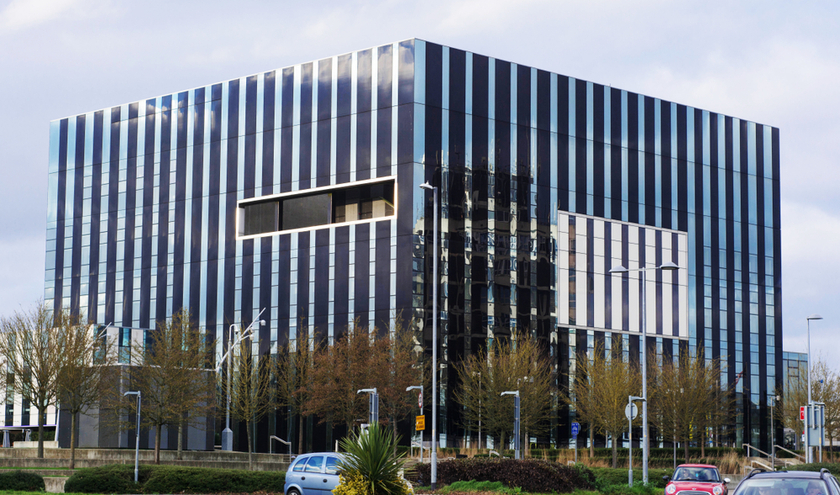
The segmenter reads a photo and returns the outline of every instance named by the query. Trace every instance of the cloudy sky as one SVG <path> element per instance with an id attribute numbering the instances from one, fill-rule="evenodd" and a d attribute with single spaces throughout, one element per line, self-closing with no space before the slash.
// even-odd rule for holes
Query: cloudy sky
<path id="1" fill-rule="evenodd" d="M 840 370 L 840 237 L 840 3 L 833 1 L 680 1 L 448 0 L 238 1 L 0 0 L 0 187 L 0 316 L 31 306 L 43 295 L 43 285 L 49 124 L 51 120 L 404 39 L 414 37 L 778 127 L 781 131 L 784 348 L 789 351 L 806 352 L 806 317 L 816 312 L 825 318 L 812 324 L 811 344 L 814 355 Z"/>

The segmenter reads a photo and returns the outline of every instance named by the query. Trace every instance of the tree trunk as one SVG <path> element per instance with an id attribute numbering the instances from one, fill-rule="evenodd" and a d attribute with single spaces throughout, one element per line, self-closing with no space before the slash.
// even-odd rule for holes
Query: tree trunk
<path id="1" fill-rule="evenodd" d="M 180 460 L 182 459 L 183 441 L 183 421 L 180 421 L 178 427 L 177 453 L 176 459 Z"/>
<path id="2" fill-rule="evenodd" d="M 591 425 L 590 424 L 589 433 L 589 440 L 590 444 L 589 451 L 589 455 L 590 459 L 594 459 L 594 431 Z"/>
<path id="3" fill-rule="evenodd" d="M 44 458 L 44 414 L 43 412 L 46 407 L 44 409 L 38 408 L 38 443 L 37 456 L 40 460 Z"/>
<path id="4" fill-rule="evenodd" d="M 298 450 L 297 454 L 301 454 L 305 452 L 305 449 L 303 444 L 304 440 L 304 435 L 303 433 L 305 425 L 305 420 L 304 416 L 300 410 L 299 412 L 299 420 L 298 443 Z"/>
<path id="5" fill-rule="evenodd" d="M 684 448 L 685 463 L 689 463 L 690 462 L 689 455 L 689 441 L 687 440 L 683 442 Z"/>
<path id="6" fill-rule="evenodd" d="M 613 433 L 612 438 L 612 468 L 615 469 L 617 468 L 617 444 L 616 437 Z"/>
<path id="7" fill-rule="evenodd" d="M 253 470 L 252 447 L 251 421 L 246 421 L 246 429 L 248 449 L 248 454 L 249 470 Z"/>
<path id="8" fill-rule="evenodd" d="M 155 444 L 154 463 L 159 466 L 160 462 L 160 453 L 161 437 L 162 431 L 161 433 L 162 426 L 157 424 L 155 434 Z M 139 436 L 139 431 L 138 434 Z"/>
<path id="9" fill-rule="evenodd" d="M 704 427 L 703 429 L 701 429 L 700 437 L 701 445 L 700 443 L 701 449 L 701 458 L 705 458 L 705 439 L 706 431 Z"/>
<path id="10" fill-rule="evenodd" d="M 75 469 L 75 458 L 76 436 L 76 414 L 71 414 L 71 437 L 70 442 L 71 444 L 70 449 L 71 455 L 69 469 Z"/>

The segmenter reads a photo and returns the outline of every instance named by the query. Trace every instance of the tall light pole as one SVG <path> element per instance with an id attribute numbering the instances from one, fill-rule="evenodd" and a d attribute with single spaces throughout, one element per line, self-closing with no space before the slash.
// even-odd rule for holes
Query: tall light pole
<path id="1" fill-rule="evenodd" d="M 140 430 L 141 406 L 141 391 L 129 391 L 124 393 L 124 396 L 133 395 L 137 395 L 137 403 L 136 426 L 136 446 L 135 459 L 134 480 L 135 484 L 138 483 L 139 475 L 139 452 Z"/>
<path id="2" fill-rule="evenodd" d="M 237 337 L 234 343 L 233 335 L 234 329 L 238 327 L 235 323 L 229 326 L 229 342 L 228 349 L 221 359 L 217 371 L 221 369 L 221 365 L 227 358 L 227 390 L 226 413 L 226 426 L 222 433 L 222 451 L 232 451 L 233 434 L 230 425 L 231 386 L 232 370 L 232 354 L 234 346 L 252 335 L 252 328 L 256 322 L 259 326 L 264 325 L 265 321 L 259 319 L 265 309 L 264 307 L 247 328 L 241 333 Z"/>
<path id="3" fill-rule="evenodd" d="M 519 389 L 515 391 L 505 391 L 500 394 L 500 396 L 510 395 L 514 395 L 514 450 L 515 454 L 514 458 L 518 461 L 521 457 L 520 452 L 520 394 Z"/>
<path id="4" fill-rule="evenodd" d="M 812 357 L 810 351 L 810 320 L 821 320 L 824 318 L 817 314 L 813 314 L 807 317 L 807 380 L 808 396 L 806 416 L 809 420 L 813 417 L 812 412 L 811 379 L 810 366 Z M 810 438 L 810 431 L 806 431 L 805 437 L 806 447 L 806 462 L 811 463 L 813 459 L 811 451 Z M 810 420 L 807 424 L 808 428 L 812 427 Z"/>
<path id="5" fill-rule="evenodd" d="M 432 337 L 432 425 L 431 452 L 431 489 L 435 491 L 437 483 L 437 397 L 438 393 L 437 382 L 437 335 L 438 307 L 438 194 L 438 188 L 433 186 L 429 182 L 419 185 L 421 189 L 433 191 L 433 266 Z"/>
<path id="6" fill-rule="evenodd" d="M 379 422 L 379 396 L 376 388 L 358 389 L 357 394 L 365 393 L 369 393 L 369 425 L 371 426 Z"/>
<path id="7" fill-rule="evenodd" d="M 642 358 L 641 362 L 642 382 L 642 409 L 643 423 L 642 427 L 643 443 L 643 483 L 648 484 L 649 437 L 648 424 L 647 401 L 646 356 L 646 296 L 647 272 L 659 269 L 667 271 L 673 271 L 680 268 L 675 263 L 668 261 L 659 266 L 649 267 L 642 267 L 635 269 L 628 269 L 621 265 L 612 268 L 608 273 L 620 273 L 641 272 L 642 276 L 641 303 L 641 354 Z"/>

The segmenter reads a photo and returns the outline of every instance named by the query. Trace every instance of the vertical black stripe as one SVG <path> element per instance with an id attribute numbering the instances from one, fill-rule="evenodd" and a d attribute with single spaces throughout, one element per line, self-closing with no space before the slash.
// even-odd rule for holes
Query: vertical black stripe
<path id="1" fill-rule="evenodd" d="M 355 256 L 354 305 L 353 310 L 355 318 L 363 328 L 368 325 L 369 315 L 369 286 L 370 264 L 369 260 L 370 238 L 370 224 L 361 224 L 351 227 L 356 229 L 355 236 Z"/>
<path id="2" fill-rule="evenodd" d="M 150 316 L 152 256 L 153 226 L 154 176 L 156 112 L 155 99 L 146 100 L 145 132 L 143 176 L 142 223 L 141 271 L 140 284 L 139 316 L 140 326 L 144 327 L 149 325 Z"/>
<path id="3" fill-rule="evenodd" d="M 168 268 L 169 240 L 170 202 L 171 136 L 172 114 L 171 96 L 166 96 L 162 98 L 161 121 L 161 141 L 160 146 L 161 154 L 159 170 L 160 177 L 159 185 L 158 226 L 157 252 L 156 305 L 154 317 L 157 321 L 163 321 L 169 316 L 166 311 L 167 307 Z"/>
<path id="4" fill-rule="evenodd" d="M 193 132 L 193 143 L 187 143 L 193 147 L 191 204 L 189 205 L 191 221 L 190 236 L 190 263 L 188 269 L 190 284 L 190 296 L 188 307 L 194 319 L 199 317 L 202 306 L 206 303 L 200 298 L 203 288 L 201 284 L 201 267 L 207 260 L 202 258 L 203 210 L 203 201 L 206 194 L 203 181 L 204 171 L 205 114 L 205 88 L 197 88 L 195 92 Z"/>
<path id="5" fill-rule="evenodd" d="M 88 301 L 87 314 L 91 320 L 98 321 L 98 308 L 101 303 L 99 296 L 99 281 L 102 277 L 99 267 L 100 255 L 101 212 L 102 166 L 102 156 L 104 111 L 94 112 L 93 139 L 91 207 L 90 216 L 91 221 L 90 234 L 90 252 Z"/>
<path id="6" fill-rule="evenodd" d="M 71 275 L 70 310 L 73 314 L 79 314 L 80 306 L 81 264 L 82 238 L 82 225 L 84 216 L 83 205 L 84 183 L 84 172 L 85 166 L 84 162 L 86 121 L 85 115 L 78 115 L 76 120 L 75 167 L 72 172 L 74 176 L 74 191 L 67 191 L 73 195 L 73 206 L 70 215 L 73 220 L 72 227 Z"/>

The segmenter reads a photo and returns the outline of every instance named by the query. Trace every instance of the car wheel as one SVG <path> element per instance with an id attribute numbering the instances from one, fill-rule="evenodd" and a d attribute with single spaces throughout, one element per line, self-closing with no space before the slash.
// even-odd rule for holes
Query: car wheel
<path id="1" fill-rule="evenodd" d="M 293 488 L 290 488 L 286 494 L 287 495 L 301 495 L 299 491 L 297 489 Z"/>

